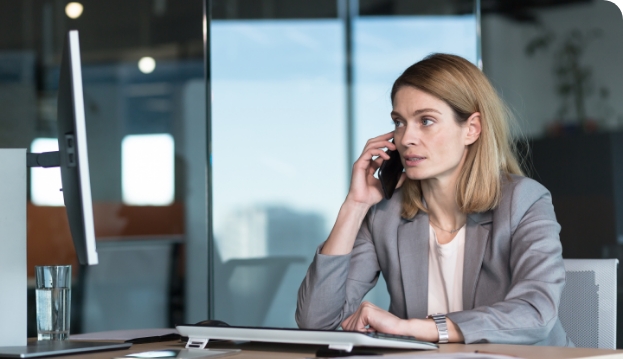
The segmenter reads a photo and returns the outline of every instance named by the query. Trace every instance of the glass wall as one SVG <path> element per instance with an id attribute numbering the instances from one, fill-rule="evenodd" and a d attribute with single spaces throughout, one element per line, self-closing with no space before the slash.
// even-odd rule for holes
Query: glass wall
<path id="1" fill-rule="evenodd" d="M 205 91 L 202 19 L 203 5 L 202 0 L 193 0 L 175 4 L 165 1 L 95 1 L 25 0 L 0 2 L 0 148 L 27 148 L 33 152 L 54 150 L 56 143 L 56 102 L 61 52 L 67 30 L 78 29 L 80 38 L 89 156 L 95 225 L 100 264 L 90 268 L 78 267 L 63 206 L 58 169 L 33 169 L 29 174 L 28 215 L 28 269 L 32 280 L 35 264 L 74 264 L 72 332 L 169 326 L 186 321 L 185 316 L 198 320 L 207 318 L 206 150 L 205 109 Z M 203 267 L 199 284 L 189 290 L 196 295 L 185 296 L 185 250 L 187 246 L 194 257 L 190 263 Z M 34 336 L 34 291 L 29 300 L 29 335 Z M 200 303 L 187 303 L 185 298 L 200 298 Z"/>
<path id="2" fill-rule="evenodd" d="M 291 311 L 296 300 L 294 292 L 317 246 L 325 237 L 346 193 L 347 174 L 343 140 L 345 136 L 345 102 L 343 30 L 338 19 L 305 19 L 301 20 L 212 20 L 212 140 L 213 208 L 215 251 L 215 313 L 217 318 L 236 324 L 276 326 L 292 325 L 292 318 L 284 318 L 284 309 Z"/>
<path id="3" fill-rule="evenodd" d="M 213 17 L 210 24 L 212 178 L 214 245 L 214 317 L 234 325 L 293 327 L 298 288 L 318 246 L 326 239 L 348 190 L 351 165 L 367 139 L 391 131 L 389 90 L 393 81 L 406 67 L 433 52 L 452 52 L 477 63 L 477 23 L 473 5 L 462 10 L 448 2 L 434 6 L 397 1 L 393 9 L 379 9 L 374 2 L 342 1 L 324 1 L 292 8 L 279 1 L 252 2 L 215 0 L 212 4 Z M 389 307 L 383 280 L 366 298 L 384 307 Z"/>

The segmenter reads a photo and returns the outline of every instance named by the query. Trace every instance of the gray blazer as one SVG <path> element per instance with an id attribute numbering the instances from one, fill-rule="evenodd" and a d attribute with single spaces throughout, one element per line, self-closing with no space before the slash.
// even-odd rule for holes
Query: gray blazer
<path id="1" fill-rule="evenodd" d="M 557 223 L 549 191 L 533 179 L 518 176 L 503 179 L 501 202 L 495 209 L 481 213 L 469 214 L 467 218 L 463 284 L 463 310 L 446 315 L 461 329 L 466 343 L 498 343 L 572 346 L 557 316 L 559 303 L 565 282 L 565 272 L 559 235 L 560 227 Z M 428 305 L 428 277 L 429 223 L 428 214 L 420 212 L 411 220 L 401 218 L 401 193 L 399 189 L 390 200 L 380 202 L 370 210 L 359 231 L 352 252 L 347 255 L 330 256 L 317 253 L 298 292 L 296 320 L 300 328 L 335 329 L 358 308 L 364 296 L 376 283 L 380 272 L 384 275 L 391 300 L 389 311 L 400 318 L 426 318 Z"/>

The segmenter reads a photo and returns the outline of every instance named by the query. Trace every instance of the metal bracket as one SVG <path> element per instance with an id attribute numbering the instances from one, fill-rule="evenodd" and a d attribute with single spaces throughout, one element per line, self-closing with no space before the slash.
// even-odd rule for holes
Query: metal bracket
<path id="1" fill-rule="evenodd" d="M 46 168 L 53 167 L 60 167 L 60 154 L 58 150 L 53 152 L 35 153 L 27 153 L 27 167 L 42 167 Z"/>
<path id="2" fill-rule="evenodd" d="M 189 339 L 187 343 L 185 348 L 188 349 L 205 349 L 206 346 L 209 340 L 210 339 L 204 338 L 189 337 Z"/>

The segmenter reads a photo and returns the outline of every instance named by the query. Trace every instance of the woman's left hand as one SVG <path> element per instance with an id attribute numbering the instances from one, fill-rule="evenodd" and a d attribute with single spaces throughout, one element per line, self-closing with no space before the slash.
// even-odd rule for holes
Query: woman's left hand
<path id="1" fill-rule="evenodd" d="M 344 331 L 372 332 L 376 331 L 389 334 L 404 335 L 409 335 L 405 332 L 406 322 L 408 321 L 399 318 L 392 314 L 378 307 L 371 303 L 364 301 L 354 313 L 343 321 L 341 325 Z"/>
<path id="2" fill-rule="evenodd" d="M 344 331 L 375 332 L 375 331 L 388 334 L 412 336 L 419 340 L 431 342 L 437 342 L 439 338 L 439 334 L 436 325 L 432 319 L 402 319 L 378 307 L 371 303 L 364 301 L 354 313 L 343 321 L 341 325 Z M 447 317 L 447 324 L 450 342 L 463 342 L 464 338 L 459 328 Z"/>

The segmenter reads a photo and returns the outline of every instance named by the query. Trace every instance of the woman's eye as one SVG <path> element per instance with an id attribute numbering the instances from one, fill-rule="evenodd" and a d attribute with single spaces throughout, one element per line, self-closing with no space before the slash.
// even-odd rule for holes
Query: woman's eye
<path id="1" fill-rule="evenodd" d="M 403 126 L 402 122 L 398 121 L 399 120 L 395 120 L 393 121 L 396 128 L 401 127 Z"/>
<path id="2" fill-rule="evenodd" d="M 423 118 L 421 121 L 423 126 L 428 126 L 433 124 L 433 121 L 432 120 L 427 118 Z"/>

